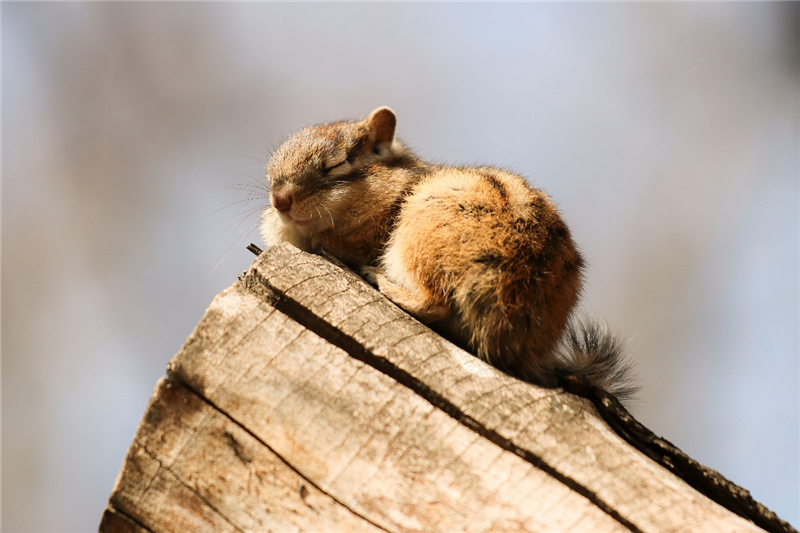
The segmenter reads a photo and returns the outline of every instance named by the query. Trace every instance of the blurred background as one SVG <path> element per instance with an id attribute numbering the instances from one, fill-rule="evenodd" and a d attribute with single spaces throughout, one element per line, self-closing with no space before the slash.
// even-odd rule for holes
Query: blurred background
<path id="1" fill-rule="evenodd" d="M 800 3 L 421 4 L 2 3 L 2 531 L 94 531 L 154 384 L 215 295 L 236 280 L 254 257 L 243 247 L 259 239 L 255 211 L 267 202 L 231 186 L 262 180 L 263 162 L 286 135 L 308 124 L 364 116 L 381 104 L 395 108 L 400 136 L 426 158 L 446 163 L 508 165 L 554 196 L 590 264 L 583 309 L 605 320 L 626 339 L 643 388 L 632 410 L 648 427 L 742 486 L 783 518 L 800 526 L 800 453 L 798 341 L 799 253 Z"/>

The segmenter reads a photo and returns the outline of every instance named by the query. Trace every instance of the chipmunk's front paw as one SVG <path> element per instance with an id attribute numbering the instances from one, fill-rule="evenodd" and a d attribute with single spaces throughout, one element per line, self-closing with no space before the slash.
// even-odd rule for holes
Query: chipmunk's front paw
<path id="1" fill-rule="evenodd" d="M 380 268 L 372 266 L 365 266 L 360 268 L 359 273 L 367 282 L 376 287 L 378 287 L 381 280 L 385 278 Z"/>

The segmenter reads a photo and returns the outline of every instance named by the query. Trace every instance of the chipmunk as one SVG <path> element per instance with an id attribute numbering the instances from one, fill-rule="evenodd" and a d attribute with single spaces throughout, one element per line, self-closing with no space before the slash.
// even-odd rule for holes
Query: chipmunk
<path id="1" fill-rule="evenodd" d="M 626 398 L 633 391 L 626 379 L 627 369 L 618 340 L 597 325 L 572 318 L 581 292 L 584 262 L 564 221 L 548 196 L 511 171 L 488 167 L 455 167 L 428 163 L 418 158 L 395 136 L 396 116 L 390 108 L 380 107 L 362 121 L 344 121 L 308 127 L 291 136 L 271 156 L 267 165 L 271 206 L 262 213 L 261 234 L 268 246 L 286 241 L 308 252 L 321 247 L 361 274 L 392 301 L 442 335 L 509 374 L 545 386 L 559 386 L 570 380 Z"/>

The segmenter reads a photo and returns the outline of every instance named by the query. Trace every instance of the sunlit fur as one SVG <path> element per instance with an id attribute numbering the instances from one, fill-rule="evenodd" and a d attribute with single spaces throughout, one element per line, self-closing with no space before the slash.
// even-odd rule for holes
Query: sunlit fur
<path id="1" fill-rule="evenodd" d="M 392 229 L 398 200 L 410 180 L 425 167 L 393 137 L 387 142 L 378 138 L 367 122 L 338 122 L 303 129 L 280 146 L 270 158 L 267 168 L 272 194 L 291 194 L 294 202 L 288 216 L 270 207 L 262 215 L 262 235 L 267 245 L 287 241 L 308 252 L 320 245 L 352 266 L 373 264 L 380 254 Z M 338 169 L 325 170 L 344 161 L 349 167 L 349 173 Z M 309 220 L 305 226 L 299 226 L 293 220 Z"/>
<path id="2" fill-rule="evenodd" d="M 450 314 L 442 320 L 442 327 L 463 345 L 467 345 L 480 357 L 510 372 L 535 375 L 548 360 L 559 340 L 580 293 L 582 260 L 561 217 L 545 194 L 528 186 L 523 179 L 512 173 L 491 168 L 445 168 L 429 173 L 407 198 L 381 263 L 389 280 L 424 295 L 428 307 L 450 308 Z"/>
<path id="3" fill-rule="evenodd" d="M 581 291 L 583 261 L 558 210 L 548 196 L 511 171 L 488 167 L 454 167 L 429 164 L 418 159 L 394 137 L 396 118 L 389 108 L 379 108 L 363 121 L 332 123 L 303 129 L 280 146 L 271 157 L 267 168 L 273 196 L 292 197 L 291 209 L 283 214 L 271 207 L 263 214 L 262 233 L 267 245 L 287 241 L 310 252 L 319 245 L 365 275 L 390 299 L 447 337 L 510 374 L 545 385 L 555 385 L 562 370 L 579 374 L 611 392 L 623 391 L 619 344 L 610 336 L 607 343 L 580 343 L 578 331 L 590 331 L 577 325 L 564 335 Z"/>

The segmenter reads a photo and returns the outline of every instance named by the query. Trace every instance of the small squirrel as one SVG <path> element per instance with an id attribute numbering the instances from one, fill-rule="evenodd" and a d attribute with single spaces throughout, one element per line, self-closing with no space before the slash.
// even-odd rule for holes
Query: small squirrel
<path id="1" fill-rule="evenodd" d="M 528 185 L 520 175 L 493 167 L 457 167 L 433 164 L 420 160 L 395 136 L 396 116 L 390 108 L 380 107 L 362 121 L 344 121 L 308 127 L 293 135 L 272 154 L 267 166 L 271 206 L 262 213 L 261 234 L 268 246 L 286 241 L 306 251 L 323 248 L 360 273 L 392 301 L 442 335 L 509 374 L 545 386 L 565 386 L 571 390 L 598 387 L 623 399 L 633 393 L 619 341 L 598 325 L 572 318 L 581 291 L 584 261 L 555 205 L 545 193 Z"/>

